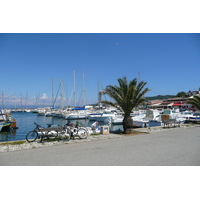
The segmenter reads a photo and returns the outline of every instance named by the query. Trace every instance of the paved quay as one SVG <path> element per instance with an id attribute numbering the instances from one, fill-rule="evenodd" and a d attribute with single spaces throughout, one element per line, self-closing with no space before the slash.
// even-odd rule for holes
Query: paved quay
<path id="1" fill-rule="evenodd" d="M 25 141 L 25 143 L 21 144 L 13 145 L 9 143 L 10 144 L 6 144 L 6 142 L 4 142 L 0 143 L 0 152 L 16 151 L 21 150 L 29 149 L 40 148 L 48 147 L 58 145 L 67 144 L 80 143 L 93 141 L 100 140 L 104 140 L 108 139 L 115 138 L 123 137 L 123 135 L 119 134 L 111 134 L 113 133 L 106 135 L 98 134 L 100 135 L 90 135 L 86 138 L 88 139 L 82 139 L 76 138 L 69 141 L 62 140 L 58 141 L 54 141 L 48 142 L 45 141 L 42 143 L 38 141 L 29 143 L 30 142 Z"/>
<path id="2" fill-rule="evenodd" d="M 123 135 L 114 134 L 93 136 L 89 136 L 87 140 L 72 140 L 66 144 L 63 142 L 55 144 L 49 143 L 39 144 L 41 148 L 30 147 L 30 149 L 13 150 L 9 149 L 9 151 L 0 153 L 0 165 L 3 166 L 200 166 L 200 126 L 193 126 L 189 127 L 185 126 L 180 128 L 179 127 L 166 129 L 158 129 L 160 128 L 149 129 L 149 134 Z M 55 145 L 53 146 L 47 146 L 49 145 Z"/>
<path id="3" fill-rule="evenodd" d="M 14 145 L 9 143 L 3 142 L 0 143 L 0 152 L 5 152 L 23 150 L 28 149 L 41 148 L 53 146 L 58 145 L 67 144 L 80 143 L 94 141 L 101 140 L 105 140 L 115 138 L 125 137 L 125 135 L 121 134 L 113 133 L 111 133 L 107 135 L 97 134 L 99 135 L 90 135 L 86 138 L 88 139 L 82 139 L 76 138 L 74 141 L 73 139 L 69 141 L 57 141 L 45 142 L 41 143 L 37 141 L 38 142 L 34 142 L 30 143 L 26 141 L 24 142 L 26 143 Z M 160 126 L 156 127 L 146 128 L 142 128 L 132 129 L 138 132 L 149 133 L 164 132 L 168 131 L 172 131 L 175 129 L 185 128 L 189 128 L 191 126 L 185 125 L 181 125 L 181 127 L 178 127 L 164 128 Z"/>

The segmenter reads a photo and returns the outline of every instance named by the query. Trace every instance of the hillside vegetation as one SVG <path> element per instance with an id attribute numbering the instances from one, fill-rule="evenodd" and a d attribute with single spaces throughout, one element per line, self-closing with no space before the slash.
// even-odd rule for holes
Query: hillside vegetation
<path id="1" fill-rule="evenodd" d="M 156 100 L 161 100 L 175 97 L 175 95 L 156 95 L 158 96 L 146 97 L 145 97 L 147 101 Z"/>

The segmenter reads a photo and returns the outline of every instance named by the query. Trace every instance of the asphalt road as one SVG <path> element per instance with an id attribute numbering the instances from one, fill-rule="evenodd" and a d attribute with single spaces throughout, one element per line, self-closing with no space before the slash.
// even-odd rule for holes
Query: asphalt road
<path id="1" fill-rule="evenodd" d="M 170 131 L 136 135 L 132 136 L 128 136 L 112 139 L 70 144 L 66 144 L 55 146 L 42 148 L 32 149 L 10 152 L 6 152 L 0 153 L 0 165 L 3 166 L 200 166 L 200 125 L 199 127 L 183 128 L 177 128 Z"/>

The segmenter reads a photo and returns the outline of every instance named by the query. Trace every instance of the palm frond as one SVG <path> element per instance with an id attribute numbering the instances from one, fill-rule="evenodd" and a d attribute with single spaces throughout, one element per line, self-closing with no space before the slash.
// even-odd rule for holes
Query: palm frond
<path id="1" fill-rule="evenodd" d="M 146 84 L 147 83 L 142 81 L 138 83 L 137 79 L 136 78 L 132 80 L 129 83 L 126 77 L 122 77 L 124 78 L 118 78 L 118 80 L 119 86 L 113 85 L 115 86 L 109 85 L 107 86 L 104 92 L 117 102 L 115 103 L 107 101 L 103 101 L 103 102 L 116 107 L 117 106 L 121 107 L 122 111 L 124 111 L 125 115 L 128 117 L 133 109 L 134 108 L 138 106 L 145 101 L 145 98 L 143 96 L 150 90 L 147 88 L 144 89 L 144 88 Z"/>

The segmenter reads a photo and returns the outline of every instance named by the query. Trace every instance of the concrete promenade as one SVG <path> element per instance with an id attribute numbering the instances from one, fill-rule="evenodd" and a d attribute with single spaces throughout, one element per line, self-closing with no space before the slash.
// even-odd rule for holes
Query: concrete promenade
<path id="1" fill-rule="evenodd" d="M 179 127 L 166 129 L 144 129 L 150 134 L 142 134 L 126 136 L 114 134 L 94 136 L 89 136 L 87 140 L 76 140 L 65 143 L 53 144 L 53 146 L 43 146 L 43 148 L 33 148 L 26 149 L 25 145 L 21 150 L 0 152 L 0 165 L 3 166 L 200 166 L 200 126 L 196 126 L 188 127 L 185 126 L 180 128 Z"/>

